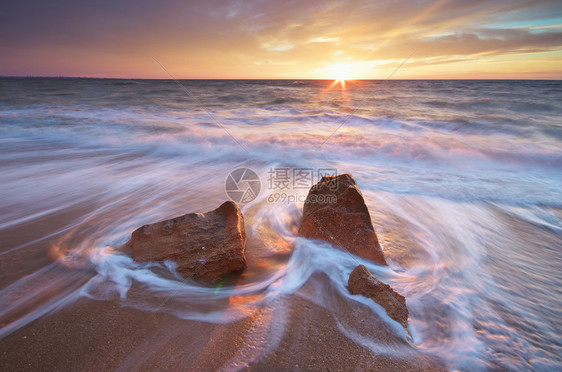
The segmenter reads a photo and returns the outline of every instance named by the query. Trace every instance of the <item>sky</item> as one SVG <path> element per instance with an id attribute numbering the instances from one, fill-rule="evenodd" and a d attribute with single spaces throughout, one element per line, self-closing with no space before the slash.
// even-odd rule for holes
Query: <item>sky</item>
<path id="1" fill-rule="evenodd" d="M 124 78 L 299 79 L 407 79 L 562 79 L 562 1 L 518 0 L 370 0 L 325 1 L 309 0 L 203 0 L 199 1 L 159 0 L 2 0 L 0 15 L 0 76 L 66 76 Z"/>

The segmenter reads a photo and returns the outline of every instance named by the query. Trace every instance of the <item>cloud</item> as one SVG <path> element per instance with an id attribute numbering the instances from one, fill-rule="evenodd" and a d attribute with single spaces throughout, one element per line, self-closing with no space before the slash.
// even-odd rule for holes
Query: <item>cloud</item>
<path id="1" fill-rule="evenodd" d="M 516 53 L 529 53 L 559 50 L 562 46 L 562 32 L 534 33 L 527 30 L 496 30 L 484 29 L 471 32 L 466 32 L 442 36 L 408 40 L 399 40 L 387 45 L 376 52 L 377 58 L 384 59 L 391 59 L 398 54 L 416 53 L 416 58 L 475 56 L 486 54 L 501 55 Z"/>
<path id="2" fill-rule="evenodd" d="M 309 42 L 307 43 L 336 43 L 340 41 L 340 38 L 336 37 L 316 37 L 307 41 Z"/>
<path id="3" fill-rule="evenodd" d="M 562 46 L 562 7 L 559 1 L 502 0 L 496 1 L 472 0 L 401 0 L 393 1 L 341 0 L 330 1 L 262 0 L 159 1 L 139 0 L 80 2 L 72 0 L 4 0 L 0 21 L 1 74 L 29 72 L 63 75 L 71 71 L 119 76 L 135 73 L 145 76 L 159 76 L 149 55 L 156 55 L 181 77 L 273 77 L 320 73 L 332 64 L 369 62 L 370 67 L 401 60 L 414 51 L 415 61 L 425 65 L 453 60 L 460 63 L 484 56 L 509 56 L 558 51 Z"/>

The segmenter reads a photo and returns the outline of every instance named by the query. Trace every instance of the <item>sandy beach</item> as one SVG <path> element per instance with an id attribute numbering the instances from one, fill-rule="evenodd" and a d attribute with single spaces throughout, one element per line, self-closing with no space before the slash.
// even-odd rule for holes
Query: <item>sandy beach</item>
<path id="1" fill-rule="evenodd" d="M 446 370 L 439 360 L 422 354 L 397 337 L 366 308 L 347 306 L 344 321 L 363 325 L 364 332 L 384 348 L 401 350 L 405 357 L 378 355 L 366 348 L 359 346 L 343 335 L 329 312 L 299 296 L 294 296 L 272 306 L 286 308 L 288 320 L 283 334 L 271 336 L 258 329 L 265 325 L 274 333 L 277 325 L 268 323 L 272 319 L 266 310 L 253 317 L 228 325 L 219 325 L 183 320 L 164 314 L 149 313 L 121 306 L 116 302 L 82 299 L 17 331 L 0 341 L 0 363 L 3 369 L 13 371 L 36 370 L 86 370 L 90 371 L 109 370 L 190 370 L 203 371 L 248 369 L 252 370 L 307 371 L 398 371 Z M 279 346 L 272 347 L 272 343 L 277 341 Z"/>

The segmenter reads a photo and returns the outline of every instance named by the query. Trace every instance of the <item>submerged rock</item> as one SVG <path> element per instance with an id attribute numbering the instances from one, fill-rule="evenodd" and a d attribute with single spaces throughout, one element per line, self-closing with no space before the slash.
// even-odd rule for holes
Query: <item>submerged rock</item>
<path id="1" fill-rule="evenodd" d="M 143 226 L 133 232 L 131 239 L 125 245 L 132 249 L 134 261 L 140 262 L 171 260 L 177 263 L 177 271 L 184 276 L 214 282 L 219 280 L 228 273 L 244 270 L 247 266 L 246 259 L 244 254 L 246 239 L 243 216 L 238 205 L 232 201 L 227 201 L 215 210 L 205 213 L 193 213 L 167 220 Z"/>
<path id="2" fill-rule="evenodd" d="M 360 294 L 370 298 L 383 307 L 391 318 L 402 324 L 404 328 L 407 328 L 408 312 L 406 305 L 405 297 L 397 293 L 388 285 L 375 278 L 364 265 L 359 265 L 351 273 L 348 280 L 348 287 L 350 292 L 355 295 Z"/>
<path id="3" fill-rule="evenodd" d="M 302 221 L 299 231 L 299 235 L 308 238 L 324 240 L 336 246 L 342 247 L 352 253 L 382 265 L 387 265 L 371 221 L 370 215 L 361 192 L 351 174 L 342 174 L 337 176 L 325 176 L 315 185 L 311 188 L 304 204 Z"/>

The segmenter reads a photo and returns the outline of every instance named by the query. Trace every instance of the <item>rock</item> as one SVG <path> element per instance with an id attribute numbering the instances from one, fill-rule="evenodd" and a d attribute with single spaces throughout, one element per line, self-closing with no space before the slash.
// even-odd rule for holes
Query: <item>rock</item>
<path id="1" fill-rule="evenodd" d="M 227 201 L 215 210 L 205 213 L 192 213 L 171 219 L 143 226 L 133 232 L 130 240 L 126 243 L 127 247 L 132 249 L 134 261 L 140 262 L 171 260 L 177 263 L 177 271 L 184 276 L 214 282 L 219 281 L 223 276 L 232 272 L 244 270 L 247 266 L 246 259 L 244 254 L 246 239 L 243 216 L 238 205 L 232 201 Z"/>
<path id="2" fill-rule="evenodd" d="M 360 190 L 351 174 L 342 174 L 337 176 L 326 176 L 318 183 L 311 188 L 304 204 L 302 221 L 299 231 L 299 235 L 308 238 L 324 240 L 336 246 L 342 247 L 352 253 L 382 265 L 387 265 L 371 221 L 370 215 Z"/>
<path id="3" fill-rule="evenodd" d="M 407 328 L 408 310 L 406 306 L 406 302 L 404 297 L 396 292 L 388 285 L 380 281 L 373 276 L 365 266 L 359 265 L 351 273 L 348 280 L 348 287 L 351 294 L 360 294 L 372 299 L 384 308 L 389 316 Z"/>

